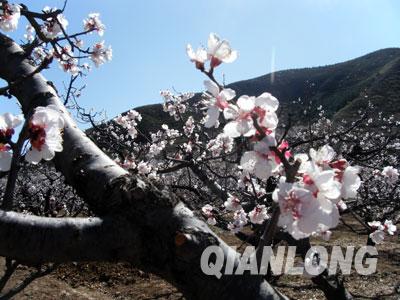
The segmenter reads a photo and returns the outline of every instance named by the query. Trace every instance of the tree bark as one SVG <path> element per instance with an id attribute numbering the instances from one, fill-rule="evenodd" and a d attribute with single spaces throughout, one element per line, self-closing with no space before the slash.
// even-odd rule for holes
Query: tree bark
<path id="1" fill-rule="evenodd" d="M 0 217 L 1 229 L 0 234 L 1 240 L 0 255 L 26 260 L 48 261 L 87 260 L 109 259 L 117 251 L 116 259 L 139 261 L 141 267 L 160 275 L 180 288 L 188 298 L 203 299 L 287 299 L 269 285 L 261 276 L 222 276 L 219 280 L 214 276 L 206 276 L 200 269 L 200 257 L 206 247 L 212 245 L 220 246 L 226 254 L 233 250 L 214 234 L 203 221 L 198 220 L 191 211 L 184 206 L 176 196 L 162 187 L 156 187 L 145 179 L 128 174 L 92 143 L 86 135 L 80 131 L 58 98 L 56 92 L 41 74 L 33 74 L 35 70 L 21 48 L 9 38 L 0 33 L 0 77 L 9 82 L 12 87 L 11 92 L 19 101 L 25 116 L 29 115 L 35 107 L 53 104 L 58 107 L 65 120 L 63 139 L 64 150 L 56 155 L 55 165 L 64 175 L 68 183 L 72 185 L 95 213 L 104 218 L 100 219 L 72 220 L 51 219 L 40 217 L 27 218 L 17 214 L 2 212 Z M 20 77 L 26 78 L 17 85 L 13 85 Z M 67 241 L 72 242 L 69 247 Z"/>
<path id="2" fill-rule="evenodd" d="M 47 262 L 61 263 L 75 261 L 109 261 L 124 260 L 134 262 L 141 247 L 139 237 L 136 231 L 132 229 L 130 223 L 123 219 L 104 217 L 103 219 L 97 218 L 64 218 L 60 219 L 40 217 L 12 212 L 0 211 L 0 255 L 12 254 L 14 259 L 29 265 L 41 264 Z"/>

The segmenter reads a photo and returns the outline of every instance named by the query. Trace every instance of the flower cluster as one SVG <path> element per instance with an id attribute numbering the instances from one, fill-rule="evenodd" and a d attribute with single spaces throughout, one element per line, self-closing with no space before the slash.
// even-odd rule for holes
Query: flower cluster
<path id="1" fill-rule="evenodd" d="M 242 209 L 241 203 L 239 198 L 232 195 L 229 195 L 227 201 L 225 201 L 224 205 L 226 210 L 235 212 Z"/>
<path id="2" fill-rule="evenodd" d="M 21 124 L 23 120 L 23 116 L 15 116 L 9 113 L 4 113 L 6 114 L 0 115 L 0 171 L 2 172 L 9 171 L 11 164 L 12 156 L 10 143 L 13 135 L 15 131 L 13 130 Z"/>
<path id="3" fill-rule="evenodd" d="M 13 31 L 17 29 L 20 16 L 20 6 L 15 4 L 10 4 L 6 2 L 2 2 L 1 4 L 0 2 L 0 30 L 7 32 Z"/>
<path id="4" fill-rule="evenodd" d="M 103 41 L 96 43 L 92 48 L 92 53 L 90 56 L 91 60 L 92 60 L 96 67 L 98 67 L 106 62 L 111 60 L 112 58 L 112 50 L 111 46 L 105 47 L 104 45 L 104 41 Z"/>
<path id="5" fill-rule="evenodd" d="M 207 113 L 206 117 L 204 121 L 204 126 L 208 128 L 215 127 L 217 128 L 219 125 L 219 121 L 218 121 L 220 113 L 229 106 L 229 101 L 233 99 L 236 95 L 235 91 L 231 89 L 222 89 L 221 92 L 218 85 L 212 81 L 206 80 L 204 84 L 207 90 L 207 93 L 205 93 L 203 103 L 207 109 Z"/>
<path id="6" fill-rule="evenodd" d="M 189 116 L 189 117 L 185 123 L 184 127 L 183 125 L 183 130 L 186 136 L 191 136 L 195 128 L 195 121 L 193 117 L 191 116 Z"/>
<path id="7" fill-rule="evenodd" d="M 233 222 L 230 222 L 227 227 L 233 233 L 237 233 L 242 230 L 244 226 L 248 223 L 247 215 L 243 209 L 239 209 L 235 211 L 233 217 Z"/>
<path id="8" fill-rule="evenodd" d="M 241 96 L 237 101 L 236 105 L 230 104 L 224 111 L 224 118 L 231 121 L 224 126 L 224 131 L 228 136 L 235 137 L 243 136 L 247 137 L 255 135 L 258 132 L 253 121 L 256 121 L 261 130 L 266 134 L 271 134 L 276 128 L 278 123 L 278 119 L 276 114 L 279 104 L 278 100 L 269 93 L 264 93 L 257 97 L 252 97 L 245 95 Z"/>
<path id="9" fill-rule="evenodd" d="M 223 62 L 228 63 L 237 59 L 237 52 L 231 49 L 229 42 L 212 33 L 208 40 L 207 49 L 201 48 L 194 51 L 190 44 L 186 48 L 188 56 L 198 69 L 209 78 L 204 82 L 205 88 L 201 103 L 205 112 L 205 117 L 202 121 L 205 128 L 219 128 L 220 122 L 224 125 L 223 132 L 207 142 L 204 152 L 209 151 L 213 159 L 202 153 L 194 159 L 199 162 L 203 158 L 224 161 L 224 154 L 229 154 L 235 148 L 238 157 L 225 160 L 228 166 L 239 162 L 239 170 L 223 176 L 224 179 L 233 178 L 239 189 L 244 189 L 243 197 L 248 198 L 251 194 L 255 201 L 255 207 L 248 214 L 244 211 L 239 197 L 230 195 L 224 204 L 226 211 L 233 211 L 233 220 L 228 226 L 233 232 L 237 232 L 248 223 L 263 224 L 269 217 L 265 199 L 272 197 L 279 207 L 279 225 L 297 239 L 318 235 L 328 240 L 331 233 L 330 229 L 338 225 L 339 217 L 339 210 L 347 210 L 346 200 L 356 198 L 361 182 L 358 167 L 351 166 L 347 160 L 336 154 L 332 147 L 325 145 L 316 150 L 311 148 L 309 153 L 292 154 L 292 149 L 287 141 L 282 138 L 278 142 L 276 138 L 278 123 L 277 111 L 279 107 L 279 100 L 269 93 L 263 93 L 259 96 L 241 95 L 236 99 L 237 95 L 234 90 L 220 85 L 213 75 L 214 69 Z M 187 109 L 169 93 L 163 93 L 165 100 L 164 109 L 177 119 L 183 121 L 180 115 Z M 381 174 L 393 185 L 398 179 L 398 170 L 387 166 Z M 209 223 L 215 224 L 217 211 L 208 203 L 202 210 Z M 318 106 L 318 115 L 322 121 L 317 121 L 318 127 L 332 126 L 325 117 L 323 108 Z M 182 152 L 192 152 L 194 141 L 188 141 L 183 144 Z M 188 135 L 192 133 L 193 123 L 189 122 L 189 126 L 185 125 L 184 132 Z M 277 189 L 268 191 L 270 182 L 278 184 Z M 204 64 L 210 60 L 210 67 L 207 71 Z M 219 177 L 213 167 L 209 172 Z M 226 192 L 233 187 L 225 183 Z M 209 139 L 208 130 L 203 134 Z M 215 188 L 221 188 L 217 182 Z M 219 119 L 222 114 L 225 120 Z"/>
<path id="10" fill-rule="evenodd" d="M 101 22 L 99 13 L 91 13 L 83 22 L 84 31 L 70 35 L 66 32 L 69 23 L 60 10 L 56 8 L 45 7 L 40 14 L 32 14 L 31 19 L 28 18 L 29 23 L 26 27 L 24 38 L 30 43 L 35 43 L 35 47 L 32 52 L 32 56 L 35 60 L 36 65 L 42 63 L 44 59 L 54 57 L 57 59 L 62 70 L 76 76 L 91 69 L 88 62 L 82 62 L 82 59 L 90 58 L 96 67 L 97 67 L 112 59 L 112 50 L 111 46 L 106 47 L 103 41 L 98 42 L 91 46 L 83 48 L 84 42 L 80 37 L 94 31 L 103 36 L 105 29 L 105 25 Z M 21 6 L 10 4 L 6 1 L 0 4 L 0 30 L 7 31 L 11 31 L 16 30 L 21 13 Z"/>
<path id="11" fill-rule="evenodd" d="M 167 140 L 170 140 L 170 143 L 173 142 L 174 139 L 180 136 L 180 132 L 179 131 L 175 129 L 169 128 L 169 126 L 165 124 L 164 123 L 161 127 L 162 129 L 165 133 Z"/>
<path id="12" fill-rule="evenodd" d="M 393 224 L 391 220 L 386 220 L 383 225 L 380 221 L 378 221 L 368 222 L 368 224 L 372 229 L 373 231 L 369 236 L 374 243 L 378 244 L 382 243 L 385 237 L 385 232 L 389 234 L 389 235 L 393 235 L 397 231 L 397 227 Z"/>
<path id="13" fill-rule="evenodd" d="M 250 212 L 249 213 L 249 218 L 252 224 L 263 224 L 264 221 L 270 217 L 267 212 L 265 205 L 256 205 L 254 209 Z"/>
<path id="14" fill-rule="evenodd" d="M 152 166 L 147 163 L 143 161 L 141 161 L 137 166 L 137 168 L 138 174 L 142 175 L 146 175 L 150 173 L 152 169 L 151 167 Z"/>
<path id="15" fill-rule="evenodd" d="M 207 223 L 211 225 L 215 225 L 216 223 L 216 218 L 217 212 L 216 212 L 214 207 L 208 204 L 206 204 L 206 205 L 202 207 L 202 212 L 207 219 Z"/>
<path id="16" fill-rule="evenodd" d="M 72 74 L 70 75 L 77 75 L 80 71 L 80 69 L 78 65 L 78 59 L 75 58 L 70 46 L 68 45 L 65 46 L 61 48 L 57 48 L 57 51 L 51 51 L 54 57 L 58 60 L 60 68 L 64 71 L 70 73 Z"/>
<path id="17" fill-rule="evenodd" d="M 25 160 L 33 164 L 39 163 L 42 159 L 47 161 L 53 159 L 55 155 L 55 152 L 60 152 L 63 150 L 62 141 L 62 131 L 64 127 L 64 120 L 58 108 L 52 105 L 45 107 L 37 107 L 29 122 L 28 131 L 29 129 L 29 140 L 31 147 L 25 155 Z"/>
<path id="18" fill-rule="evenodd" d="M 44 36 L 48 39 L 54 39 L 65 31 L 68 25 L 68 22 L 64 16 L 60 13 L 53 17 L 48 18 L 41 27 L 41 30 Z M 57 10 L 56 8 L 51 9 L 50 7 L 45 7 L 43 10 L 44 13 L 49 13 L 53 12 Z"/>
<path id="19" fill-rule="evenodd" d="M 316 233 L 325 232 L 329 229 L 337 226 L 339 219 L 339 211 L 338 206 L 342 200 L 356 197 L 357 191 L 361 184 L 361 181 L 358 175 L 358 168 L 350 166 L 346 160 L 342 159 L 334 160 L 336 154 L 330 146 L 326 145 L 317 150 L 311 149 L 309 155 L 311 160 L 305 155 L 300 154 L 297 157 L 301 163 L 298 172 L 297 182 L 286 182 L 286 178 L 283 175 L 280 179 L 278 187 L 273 194 L 274 201 L 278 202 L 281 211 L 279 222 L 280 226 L 284 227 L 296 239 L 304 238 Z"/>
<path id="20" fill-rule="evenodd" d="M 253 174 L 260 179 L 267 179 L 274 174 L 278 172 L 280 166 L 276 159 L 273 151 L 271 151 L 271 147 L 276 146 L 276 141 L 274 135 L 266 135 L 262 140 L 255 143 L 252 151 L 248 151 L 243 154 L 240 161 L 240 165 L 244 172 L 248 174 Z"/>
<path id="21" fill-rule="evenodd" d="M 230 137 L 222 133 L 219 133 L 215 139 L 211 139 L 207 144 L 207 149 L 211 152 L 213 156 L 218 156 L 222 153 L 227 153 L 231 152 L 233 148 L 234 142 L 233 138 Z"/>
<path id="22" fill-rule="evenodd" d="M 387 166 L 382 170 L 382 174 L 387 180 L 390 184 L 394 184 L 398 181 L 399 177 L 399 173 L 397 169 L 392 166 Z"/>
<path id="23" fill-rule="evenodd" d="M 127 130 L 129 136 L 134 140 L 137 136 L 138 132 L 136 128 L 137 124 L 138 121 L 139 123 L 142 119 L 142 116 L 135 110 L 131 110 L 126 113 L 126 114 L 122 116 L 122 115 L 117 116 L 114 120 L 116 123 L 122 127 Z"/>
<path id="24" fill-rule="evenodd" d="M 163 107 L 164 112 L 168 112 L 170 116 L 174 117 L 175 120 L 180 120 L 182 116 L 186 111 L 187 107 L 186 101 L 193 97 L 194 93 L 187 93 L 176 95 L 167 90 L 165 90 L 160 92 L 160 94 L 163 98 L 164 102 Z"/>
<path id="25" fill-rule="evenodd" d="M 61 134 L 64 127 L 64 120 L 56 106 L 50 105 L 46 107 L 37 107 L 27 125 L 30 148 L 25 155 L 25 160 L 33 164 L 39 163 L 42 159 L 46 160 L 50 160 L 55 156 L 55 152 L 59 152 L 63 150 L 62 143 L 62 138 Z M 11 138 L 14 133 L 14 128 L 20 125 L 23 120 L 22 116 L 14 116 L 9 113 L 7 113 L 0 116 L 0 171 L 7 171 L 10 169 L 12 156 L 10 143 L 12 144 Z"/>
<path id="26" fill-rule="evenodd" d="M 207 45 L 208 49 L 198 48 L 195 52 L 192 47 L 189 43 L 186 48 L 187 54 L 192 62 L 195 63 L 196 68 L 200 70 L 204 71 L 204 65 L 207 60 L 211 61 L 210 62 L 210 68 L 213 69 L 218 66 L 223 62 L 226 63 L 230 63 L 236 60 L 237 56 L 237 51 L 233 50 L 232 49 L 228 41 L 222 40 L 214 33 L 210 33 Z"/>
<path id="27" fill-rule="evenodd" d="M 136 169 L 137 166 L 134 158 L 132 157 L 127 157 L 122 160 L 118 158 L 114 160 L 115 162 L 123 168 L 127 170 Z"/>
<path id="28" fill-rule="evenodd" d="M 29 25 L 26 26 L 26 33 L 24 34 L 24 38 L 29 42 L 33 42 L 35 37 L 35 30 L 33 26 L 29 24 Z"/>
<path id="29" fill-rule="evenodd" d="M 251 211 L 247 214 L 242 207 L 241 202 L 236 196 L 230 195 L 224 204 L 225 210 L 233 212 L 233 222 L 228 223 L 228 229 L 230 229 L 232 233 L 236 233 L 242 230 L 243 228 L 249 221 L 254 224 L 263 224 L 265 220 L 269 219 L 270 217 L 265 206 L 266 205 L 258 205 Z M 209 204 L 202 207 L 203 214 L 207 217 L 209 224 L 215 225 L 216 221 L 215 217 L 216 213 L 215 209 Z"/>
<path id="30" fill-rule="evenodd" d="M 84 30 L 89 32 L 96 31 L 98 31 L 97 32 L 99 36 L 103 36 L 105 28 L 105 25 L 101 22 L 99 13 L 92 13 L 88 15 L 88 18 L 83 21 L 84 26 Z"/>

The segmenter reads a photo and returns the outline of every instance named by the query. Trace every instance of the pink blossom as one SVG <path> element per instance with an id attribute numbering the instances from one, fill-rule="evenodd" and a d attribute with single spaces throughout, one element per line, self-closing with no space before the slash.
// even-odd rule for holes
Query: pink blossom
<path id="1" fill-rule="evenodd" d="M 390 184 L 392 184 L 396 183 L 399 177 L 399 173 L 397 169 L 396 169 L 392 166 L 387 166 L 383 168 L 382 175 L 387 179 Z"/>
<path id="2" fill-rule="evenodd" d="M 270 135 L 265 137 L 254 145 L 254 150 L 245 152 L 242 156 L 240 163 L 242 169 L 247 172 L 256 176 L 261 179 L 266 179 L 270 177 L 277 167 L 275 160 L 272 160 L 273 157 L 270 147 L 277 145 L 274 136 Z"/>
<path id="3" fill-rule="evenodd" d="M 239 209 L 234 212 L 233 220 L 235 221 L 229 223 L 227 227 L 233 233 L 237 233 L 242 230 L 242 229 L 247 223 L 247 215 L 243 209 Z"/>
<path id="4" fill-rule="evenodd" d="M 52 39 L 56 38 L 59 34 L 63 33 L 63 29 L 65 32 L 67 25 L 68 27 L 68 22 L 62 14 L 58 14 L 56 17 L 52 17 L 47 19 L 43 25 L 42 24 L 41 30 L 44 36 L 49 39 Z M 58 9 L 55 8 L 51 9 L 48 7 L 46 7 L 42 10 L 46 13 L 52 12 Z"/>
<path id="5" fill-rule="evenodd" d="M 307 237 L 316 232 L 319 232 L 323 228 L 326 230 L 337 226 L 339 219 L 339 215 L 337 207 L 332 203 L 323 199 L 316 198 L 311 191 L 302 187 L 297 183 L 287 183 L 285 177 L 281 177 L 278 188 L 273 192 L 273 200 L 279 203 L 280 211 L 279 225 L 285 228 L 294 238 L 298 239 Z"/>
<path id="6" fill-rule="evenodd" d="M 204 126 L 210 128 L 215 126 L 219 118 L 220 112 L 227 108 L 229 105 L 229 101 L 235 97 L 236 95 L 235 91 L 231 89 L 222 89 L 220 92 L 218 85 L 211 81 L 207 80 L 203 82 L 207 90 L 207 97 L 204 102 L 206 106 L 207 110 L 207 115 Z"/>
<path id="7" fill-rule="evenodd" d="M 396 224 L 395 226 L 391 220 L 385 220 L 384 225 L 383 225 L 385 230 L 387 231 L 389 235 L 393 235 L 397 230 Z"/>
<path id="8" fill-rule="evenodd" d="M 191 62 L 195 63 L 196 68 L 200 70 L 204 70 L 204 66 L 205 60 L 206 62 L 208 58 L 207 56 L 207 52 L 206 50 L 202 48 L 198 48 L 195 52 L 190 44 L 188 44 L 186 48 L 187 55 L 189 56 Z"/>
<path id="9" fill-rule="evenodd" d="M 369 235 L 369 236 L 374 243 L 377 244 L 381 244 L 383 241 L 385 237 L 384 231 L 380 230 L 376 230 L 370 234 Z"/>
<path id="10" fill-rule="evenodd" d="M 256 224 L 262 224 L 266 219 L 270 218 L 270 217 L 267 212 L 265 205 L 258 205 L 248 214 L 250 219 L 251 223 Z"/>
<path id="11" fill-rule="evenodd" d="M 25 155 L 25 160 L 33 164 L 37 164 L 43 159 L 48 161 L 54 158 L 56 152 L 61 152 L 63 149 L 61 132 L 64 127 L 64 120 L 58 108 L 52 105 L 45 107 L 37 107 L 29 122 L 29 136 L 31 148 Z"/>
<path id="12" fill-rule="evenodd" d="M 104 44 L 104 40 L 100 42 L 95 44 L 92 49 L 92 53 L 90 56 L 91 59 L 94 63 L 96 67 L 98 67 L 106 62 L 111 60 L 112 58 L 112 50 L 111 46 L 105 47 Z"/>
<path id="13" fill-rule="evenodd" d="M 20 6 L 15 4 L 10 4 L 6 2 L 2 2 L 0 8 L 0 29 L 6 32 L 9 32 L 14 31 L 17 29 L 20 16 Z"/>
<path id="14" fill-rule="evenodd" d="M 310 156 L 314 163 L 320 166 L 325 166 L 329 164 L 333 159 L 336 155 L 336 154 L 333 148 L 328 145 L 324 145 L 324 146 L 318 149 L 317 151 L 313 149 L 310 149 Z"/>
<path id="15" fill-rule="evenodd" d="M 99 36 L 103 36 L 105 28 L 104 24 L 101 22 L 99 13 L 92 13 L 88 15 L 88 18 L 83 21 L 84 25 L 84 30 L 87 31 L 97 31 Z"/>
<path id="16" fill-rule="evenodd" d="M 208 53 L 208 57 L 211 61 L 211 68 L 215 68 L 223 62 L 226 63 L 230 63 L 236 60 L 237 56 L 237 51 L 233 50 L 232 49 L 228 41 L 222 40 L 214 33 L 210 33 L 208 40 L 208 47 L 207 51 Z"/>
<path id="17" fill-rule="evenodd" d="M 253 123 L 252 112 L 255 107 L 255 97 L 250 97 L 245 95 L 240 97 L 237 101 L 237 105 L 230 104 L 224 111 L 224 117 L 228 120 L 233 120 L 225 125 L 224 129 L 224 133 L 230 137 L 235 138 L 243 135 L 243 136 L 247 137 L 252 136 L 256 133 L 256 130 Z"/>
<path id="18" fill-rule="evenodd" d="M 215 225 L 216 224 L 215 213 L 214 207 L 209 204 L 206 204 L 206 205 L 202 207 L 202 211 L 204 215 L 207 219 L 207 223 L 211 225 Z"/>
<path id="19" fill-rule="evenodd" d="M 239 198 L 238 198 L 234 196 L 230 195 L 228 199 L 224 203 L 224 207 L 225 205 L 226 210 L 230 211 L 234 211 L 241 210 L 242 208 Z"/>
<path id="20" fill-rule="evenodd" d="M 12 157 L 11 148 L 8 143 L 11 139 L 15 131 L 14 130 L 23 120 L 23 116 L 15 116 L 10 113 L 6 113 L 0 116 L 0 171 L 3 172 L 9 171 L 11 165 Z"/>

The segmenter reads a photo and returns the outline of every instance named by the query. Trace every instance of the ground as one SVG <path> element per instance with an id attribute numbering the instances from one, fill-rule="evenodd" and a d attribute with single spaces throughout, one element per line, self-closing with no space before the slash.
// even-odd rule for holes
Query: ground
<path id="1" fill-rule="evenodd" d="M 172 286 L 157 276 L 143 272 L 127 264 L 91 263 L 74 263 L 61 266 L 50 275 L 36 280 L 13 299 L 36 299 L 51 300 L 55 299 L 76 300 L 145 299 L 183 299 L 182 295 Z M 387 238 L 384 244 L 377 247 L 379 253 L 377 273 L 367 276 L 363 276 L 353 273 L 345 277 L 345 285 L 357 299 L 375 299 L 400 300 L 400 245 L 398 236 Z M 297 276 L 286 275 L 279 278 L 276 285 L 278 289 L 293 299 L 305 300 L 316 299 L 324 299 L 323 294 L 314 286 L 310 280 Z M 365 245 L 366 235 L 358 235 L 346 227 L 340 225 L 334 232 L 330 241 L 318 243 L 328 245 L 339 245 L 343 247 L 349 245 L 360 246 Z M 20 267 L 9 284 L 15 285 L 29 270 L 25 267 Z M 223 238 L 231 245 L 237 245 L 241 244 L 236 238 L 229 234 L 222 234 Z M 362 229 L 355 221 L 347 218 L 347 222 L 357 229 Z M 4 260 L 0 260 L 1 268 L 3 270 Z"/>

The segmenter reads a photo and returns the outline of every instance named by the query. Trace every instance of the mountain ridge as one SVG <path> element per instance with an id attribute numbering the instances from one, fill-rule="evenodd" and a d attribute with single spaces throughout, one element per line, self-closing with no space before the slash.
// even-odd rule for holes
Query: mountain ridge
<path id="1" fill-rule="evenodd" d="M 399 117 L 400 105 L 400 48 L 384 48 L 350 60 L 329 65 L 316 67 L 309 67 L 283 70 L 244 80 L 231 83 L 226 86 L 235 90 L 237 96 L 244 95 L 257 96 L 264 92 L 269 92 L 279 99 L 282 111 L 290 112 L 294 119 L 300 123 L 304 121 L 302 108 L 293 104 L 296 99 L 302 99 L 303 105 L 315 107 L 322 105 L 330 118 L 351 118 L 357 115 L 358 110 L 366 107 L 369 101 L 377 105 L 384 114 L 394 114 Z M 155 131 L 164 123 L 173 127 L 177 124 L 167 113 L 163 112 L 161 104 L 152 104 L 134 108 L 144 116 L 139 127 L 143 132 Z M 201 94 L 197 93 L 190 101 L 192 103 L 200 100 Z M 270 80 L 273 75 L 275 80 Z"/>

